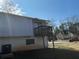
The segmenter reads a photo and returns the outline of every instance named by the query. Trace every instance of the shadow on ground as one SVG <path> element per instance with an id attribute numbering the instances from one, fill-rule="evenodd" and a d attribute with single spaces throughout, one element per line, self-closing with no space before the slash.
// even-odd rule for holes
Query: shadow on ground
<path id="1" fill-rule="evenodd" d="M 33 50 L 29 51 L 17 52 L 16 53 L 14 52 L 15 59 L 79 59 L 79 52 L 78 51 L 74 51 L 62 49 L 58 49 L 48 48 L 47 49 L 43 49 Z"/>

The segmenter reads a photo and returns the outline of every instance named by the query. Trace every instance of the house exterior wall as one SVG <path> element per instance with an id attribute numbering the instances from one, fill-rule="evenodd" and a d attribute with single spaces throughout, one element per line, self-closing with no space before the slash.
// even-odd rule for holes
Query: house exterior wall
<path id="1" fill-rule="evenodd" d="M 0 36 L 33 36 L 33 30 L 32 19 L 26 17 L 22 17 L 14 15 L 6 14 L 4 13 L 0 13 Z"/>
<path id="2" fill-rule="evenodd" d="M 48 47 L 47 42 L 48 42 L 47 39 L 44 39 L 44 42 L 43 41 L 42 37 L 34 38 L 34 37 L 29 37 L 28 38 L 27 37 L 25 38 L 25 37 L 15 37 L 15 38 L 13 38 L 11 37 L 10 39 L 8 36 L 7 38 L 0 38 L 0 54 L 3 51 L 1 49 L 2 49 L 2 45 L 11 44 L 12 49 L 11 47 L 13 53 L 13 51 L 23 51 L 23 50 L 41 49 L 41 48 L 44 48 L 44 44 L 45 44 L 45 48 L 47 48 Z M 28 39 L 30 40 L 30 39 L 34 39 L 34 44 L 28 45 L 26 44 L 26 41 Z M 45 43 L 43 44 L 43 43 Z"/>
<path id="3" fill-rule="evenodd" d="M 12 15 L 4 13 L 0 13 L 0 52 L 2 52 L 2 45 L 11 44 L 12 49 L 11 47 L 12 51 L 17 51 L 28 50 L 37 49 L 44 48 L 44 44 L 46 49 L 48 46 L 48 41 L 46 37 L 45 36 L 44 41 L 43 43 L 43 38 L 41 37 L 34 37 L 33 29 L 35 24 L 34 24 L 32 19 L 30 18 L 20 16 Z M 26 42 L 27 39 L 31 40 L 29 39 L 34 39 L 35 43 L 30 45 L 27 45 Z"/>
<path id="4" fill-rule="evenodd" d="M 56 36 L 58 40 L 59 39 L 63 39 L 68 38 L 66 39 L 70 38 L 74 36 L 73 34 L 69 32 L 67 35 L 60 33 Z"/>
<path id="5" fill-rule="evenodd" d="M 63 35 L 60 33 L 56 35 L 57 39 L 64 39 Z"/>
<path id="6" fill-rule="evenodd" d="M 45 48 L 48 48 L 48 37 L 46 35 L 44 39 Z"/>

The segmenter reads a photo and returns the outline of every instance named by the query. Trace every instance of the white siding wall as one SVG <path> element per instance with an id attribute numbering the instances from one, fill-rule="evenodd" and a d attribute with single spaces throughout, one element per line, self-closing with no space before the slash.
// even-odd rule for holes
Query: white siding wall
<path id="1" fill-rule="evenodd" d="M 30 38 L 0 38 L 0 53 L 1 51 L 1 46 L 7 44 L 11 44 L 12 48 L 12 51 L 16 51 L 27 50 L 37 49 L 44 48 L 43 41 L 43 39 L 41 38 L 34 38 L 35 42 L 34 44 L 30 45 L 26 45 L 26 40 L 29 39 L 34 39 L 32 37 Z"/>
<path id="2" fill-rule="evenodd" d="M 46 35 L 44 39 L 45 47 L 46 48 L 48 48 L 48 37 Z"/>
<path id="3" fill-rule="evenodd" d="M 33 37 L 33 28 L 34 24 L 32 23 L 32 19 L 31 19 L 24 17 L 17 16 L 13 15 L 9 15 L 2 13 L 0 13 L 0 51 L 1 53 L 1 46 L 5 44 L 11 44 L 12 46 L 12 51 L 26 50 L 36 49 L 43 48 L 44 48 L 43 41 L 43 39 L 41 37 Z M 30 45 L 26 45 L 26 39 L 31 39 L 26 37 L 27 38 L 24 38 L 21 36 L 30 36 L 32 40 L 34 38 L 35 40 L 35 44 Z M 46 38 L 45 41 L 45 46 L 47 47 L 48 46 L 47 43 L 48 42 Z M 1 38 L 1 36 L 13 36 L 11 38 L 7 37 L 5 37 Z M 20 35 L 21 37 L 19 37 Z M 14 37 L 15 36 L 17 37 Z"/>
<path id="4" fill-rule="evenodd" d="M 25 17 L 23 17 L 12 15 L 8 14 L 10 15 L 2 13 L 0 15 L 0 36 L 33 36 L 33 29 L 32 20 Z"/>

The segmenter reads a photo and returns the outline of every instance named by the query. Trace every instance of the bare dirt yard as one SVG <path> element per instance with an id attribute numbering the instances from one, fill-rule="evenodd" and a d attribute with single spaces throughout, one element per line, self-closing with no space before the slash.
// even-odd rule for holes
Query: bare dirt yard
<path id="1" fill-rule="evenodd" d="M 77 51 L 70 50 L 62 49 L 56 49 L 49 48 L 45 49 L 41 49 L 29 51 L 20 52 L 14 53 L 14 59 L 79 59 L 79 52 Z"/>
<path id="2" fill-rule="evenodd" d="M 62 49 L 66 49 L 79 51 L 79 41 L 70 42 L 66 40 L 59 40 L 54 42 L 55 44 L 54 43 L 55 47 L 55 48 Z M 49 48 L 52 48 L 53 47 L 52 42 L 48 42 L 49 46 Z"/>
<path id="3" fill-rule="evenodd" d="M 14 57 L 16 57 L 13 59 L 79 59 L 79 42 L 71 42 L 71 43 L 68 41 L 55 41 L 55 49 L 52 48 L 52 42 L 49 42 L 49 48 L 45 49 L 40 49 L 28 51 L 23 51 L 25 52 L 21 51 L 23 52 L 18 52 L 14 53 Z"/>
<path id="4" fill-rule="evenodd" d="M 55 49 L 52 48 L 52 44 L 53 43 L 49 42 L 49 48 L 44 49 L 40 49 L 28 51 L 27 51 L 13 52 L 14 56 L 13 58 L 9 58 L 10 59 L 79 59 L 79 42 L 73 42 L 71 43 L 67 41 L 55 41 Z M 8 58 L 7 58 L 7 59 L 8 59 Z"/>

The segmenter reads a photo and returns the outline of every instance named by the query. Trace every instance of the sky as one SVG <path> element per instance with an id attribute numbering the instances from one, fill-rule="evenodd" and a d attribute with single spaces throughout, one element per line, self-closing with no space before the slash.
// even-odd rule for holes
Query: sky
<path id="1" fill-rule="evenodd" d="M 47 19 L 52 21 L 52 23 L 55 22 L 56 24 L 57 25 L 67 17 L 76 16 L 74 15 L 79 15 L 79 0 L 14 0 L 16 4 L 19 4 L 19 7 L 25 12 L 25 16 L 35 17 L 38 18 Z"/>

